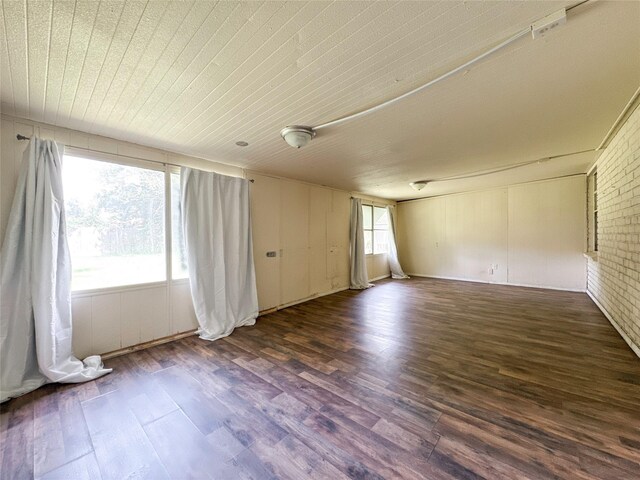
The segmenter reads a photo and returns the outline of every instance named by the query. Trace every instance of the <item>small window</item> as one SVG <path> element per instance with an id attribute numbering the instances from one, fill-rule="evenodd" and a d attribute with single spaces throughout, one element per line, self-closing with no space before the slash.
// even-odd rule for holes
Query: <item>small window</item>
<path id="1" fill-rule="evenodd" d="M 388 253 L 388 236 L 389 222 L 387 209 L 383 207 L 375 207 L 371 205 L 363 205 L 363 225 L 365 245 L 365 254 L 384 254 Z"/>
<path id="2" fill-rule="evenodd" d="M 63 182 L 68 235 L 72 264 L 72 290 L 83 290 L 155 282 L 166 280 L 165 236 L 165 185 L 164 172 L 64 155 Z"/>

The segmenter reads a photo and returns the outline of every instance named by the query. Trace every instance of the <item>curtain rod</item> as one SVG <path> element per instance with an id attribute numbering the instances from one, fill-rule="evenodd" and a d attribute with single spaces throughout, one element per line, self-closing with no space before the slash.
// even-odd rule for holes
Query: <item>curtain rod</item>
<path id="1" fill-rule="evenodd" d="M 83 147 L 77 147 L 70 145 L 68 146 L 72 148 L 77 148 L 81 150 L 86 150 L 92 152 L 109 155 L 113 155 L 131 159 L 135 160 L 139 160 L 151 162 L 156 163 L 160 163 L 168 166 L 181 167 L 181 165 L 171 163 L 167 162 L 161 162 L 153 160 L 136 157 L 120 154 L 115 154 L 111 152 L 106 152 L 99 150 L 92 149 Z M 17 140 L 21 141 L 25 140 L 29 140 L 32 138 L 19 134 L 16 135 Z"/>
<path id="2" fill-rule="evenodd" d="M 358 199 L 369 203 L 362 203 L 365 205 L 369 205 L 382 208 L 383 207 L 394 207 L 397 205 L 390 203 L 385 203 L 378 201 L 370 200 L 371 197 L 367 198 L 360 197 L 351 195 L 349 199 Z"/>
<path id="3" fill-rule="evenodd" d="M 171 166 L 180 168 L 185 165 L 181 165 L 168 162 L 161 162 L 153 160 L 136 157 L 120 154 L 115 154 L 110 152 L 106 152 L 98 150 L 82 147 L 76 147 L 69 145 L 69 147 L 76 148 L 82 150 L 86 150 L 92 152 L 122 157 L 140 161 L 140 160 L 145 161 L 162 164 L 166 166 Z M 29 137 L 19 134 L 16 135 L 17 140 L 21 141 L 26 140 L 30 140 L 31 137 Z M 248 179 L 250 183 L 254 183 L 254 179 Z"/>

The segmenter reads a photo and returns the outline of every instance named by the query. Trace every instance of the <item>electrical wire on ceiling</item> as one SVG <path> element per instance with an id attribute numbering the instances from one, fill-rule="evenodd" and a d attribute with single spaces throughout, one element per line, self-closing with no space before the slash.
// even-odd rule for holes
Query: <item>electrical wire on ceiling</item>
<path id="1" fill-rule="evenodd" d="M 478 56 L 443 74 L 418 87 L 399 96 L 388 100 L 380 104 L 352 114 L 313 127 L 314 131 L 338 125 L 343 123 L 375 112 L 416 94 L 441 81 L 462 71 L 510 44 L 522 37 L 530 33 L 530 28 L 519 31 L 504 41 Z"/>
<path id="2" fill-rule="evenodd" d="M 415 189 L 414 184 L 419 184 L 422 186 L 416 190 L 420 190 L 425 187 L 428 183 L 445 181 L 466 179 L 478 177 L 506 171 L 530 165 L 542 163 L 552 160 L 585 153 L 595 152 L 599 152 L 606 148 L 610 141 L 634 110 L 640 106 L 640 87 L 638 87 L 619 115 L 616 120 L 607 133 L 598 147 L 574 152 L 561 154 L 523 162 L 503 167 L 493 169 L 478 171 L 460 175 L 423 180 L 409 183 Z"/>
<path id="3" fill-rule="evenodd" d="M 316 126 L 292 125 L 286 127 L 281 131 L 281 135 L 288 144 L 296 148 L 301 148 L 314 138 L 319 130 L 338 125 L 375 112 L 416 94 L 472 66 L 530 33 L 536 38 L 536 33 L 540 36 L 556 26 L 563 24 L 566 19 L 565 13 L 588 2 L 598 0 L 583 0 L 522 29 L 488 50 L 418 87 L 382 103 L 342 117 L 321 124 Z M 555 15 L 561 15 L 558 19 L 548 20 L 556 23 L 546 23 L 544 21 Z M 539 30 L 535 30 L 538 25 Z"/>
<path id="4" fill-rule="evenodd" d="M 496 173 L 500 173 L 506 171 L 530 165 L 544 163 L 551 160 L 586 153 L 595 152 L 597 149 L 588 149 L 585 150 L 562 154 L 541 158 L 503 167 L 499 167 L 494 169 L 478 171 L 466 174 L 437 178 L 429 180 L 429 183 L 445 181 L 466 179 L 479 177 Z"/>

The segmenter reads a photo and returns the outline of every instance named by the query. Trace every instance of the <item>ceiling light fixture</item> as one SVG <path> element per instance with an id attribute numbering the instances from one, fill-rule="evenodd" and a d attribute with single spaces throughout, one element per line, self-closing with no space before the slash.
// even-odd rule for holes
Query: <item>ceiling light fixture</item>
<path id="1" fill-rule="evenodd" d="M 281 130 L 281 137 L 291 146 L 298 149 L 307 145 L 312 138 L 315 137 L 316 133 L 312 127 L 297 125 L 288 126 Z"/>
<path id="2" fill-rule="evenodd" d="M 420 180 L 418 181 L 412 182 L 409 184 L 414 190 L 419 191 L 420 191 L 426 187 L 429 182 L 425 180 Z"/>
<path id="3" fill-rule="evenodd" d="M 340 124 L 368 114 L 372 113 L 420 92 L 441 81 L 462 71 L 466 74 L 469 67 L 527 35 L 532 34 L 534 39 L 546 33 L 553 28 L 566 23 L 566 12 L 592 0 L 583 0 L 571 6 L 560 10 L 524 28 L 498 44 L 455 68 L 446 72 L 422 85 L 382 103 L 348 115 L 344 116 L 314 127 L 294 125 L 286 127 L 281 131 L 281 135 L 288 144 L 298 149 L 306 145 L 316 134 L 318 130 Z"/>
<path id="4" fill-rule="evenodd" d="M 245 141 L 237 141 L 235 144 L 240 147 L 245 147 L 249 145 L 249 143 Z"/>

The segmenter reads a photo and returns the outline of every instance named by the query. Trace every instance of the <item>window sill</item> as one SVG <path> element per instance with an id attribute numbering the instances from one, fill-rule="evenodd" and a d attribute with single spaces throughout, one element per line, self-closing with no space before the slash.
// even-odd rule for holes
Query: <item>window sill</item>
<path id="1" fill-rule="evenodd" d="M 594 261 L 598 261 L 598 251 L 588 251 L 583 253 L 583 256 Z"/>
<path id="2" fill-rule="evenodd" d="M 188 278 L 181 278 L 179 279 L 174 279 L 170 281 L 165 280 L 154 282 L 106 287 L 102 287 L 93 289 L 77 290 L 71 292 L 72 298 L 76 298 L 83 297 L 126 292 L 149 289 L 168 286 L 169 284 L 173 285 L 188 284 L 189 280 Z"/>

